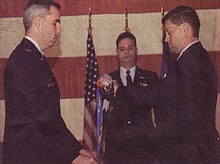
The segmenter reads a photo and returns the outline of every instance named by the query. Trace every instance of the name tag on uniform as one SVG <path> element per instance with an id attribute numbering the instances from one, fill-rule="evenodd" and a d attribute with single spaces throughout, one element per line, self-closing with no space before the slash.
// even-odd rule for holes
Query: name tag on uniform
<path id="1" fill-rule="evenodd" d="M 147 87 L 148 84 L 146 83 L 140 83 L 140 86 L 145 87 Z"/>

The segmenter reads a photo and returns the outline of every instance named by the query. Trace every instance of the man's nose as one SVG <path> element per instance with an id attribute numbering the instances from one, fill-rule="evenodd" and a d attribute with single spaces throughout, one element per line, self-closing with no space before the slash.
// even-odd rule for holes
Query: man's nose
<path id="1" fill-rule="evenodd" d="M 56 32 L 57 35 L 60 35 L 61 33 L 61 26 L 59 25 L 57 25 Z"/>
<path id="2" fill-rule="evenodd" d="M 170 38 L 169 39 L 169 35 L 165 34 L 165 42 L 168 42 Z"/>

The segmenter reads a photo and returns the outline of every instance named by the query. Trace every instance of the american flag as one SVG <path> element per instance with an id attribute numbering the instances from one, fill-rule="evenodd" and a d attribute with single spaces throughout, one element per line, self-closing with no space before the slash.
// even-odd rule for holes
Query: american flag
<path id="1" fill-rule="evenodd" d="M 85 93 L 84 97 L 85 101 L 84 118 L 84 126 L 83 139 L 83 143 L 84 147 L 91 150 L 95 150 L 96 142 L 96 104 L 95 100 L 96 96 L 96 81 L 98 80 L 99 74 L 98 62 L 97 61 L 95 51 L 91 34 L 88 34 L 87 43 L 87 55 L 86 70 L 85 89 Z"/>

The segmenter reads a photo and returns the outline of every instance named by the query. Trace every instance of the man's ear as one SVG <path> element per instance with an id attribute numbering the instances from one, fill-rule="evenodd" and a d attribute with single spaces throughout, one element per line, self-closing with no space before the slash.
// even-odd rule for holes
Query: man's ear
<path id="1" fill-rule="evenodd" d="M 42 20 L 42 17 L 38 16 L 34 17 L 36 18 L 33 18 L 32 26 L 37 27 L 35 28 L 39 28 L 41 24 Z"/>
<path id="2" fill-rule="evenodd" d="M 184 23 L 182 24 L 184 32 L 187 33 L 191 32 L 192 30 L 191 26 L 187 23 Z"/>

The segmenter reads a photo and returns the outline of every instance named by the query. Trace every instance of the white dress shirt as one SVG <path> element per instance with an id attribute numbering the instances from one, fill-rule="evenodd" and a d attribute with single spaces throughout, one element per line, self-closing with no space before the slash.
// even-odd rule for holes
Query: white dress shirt
<path id="1" fill-rule="evenodd" d="M 120 67 L 120 77 L 124 86 L 127 86 L 127 81 L 126 79 L 127 73 L 125 72 L 129 70 L 124 69 L 126 68 Z M 136 68 L 136 66 L 134 66 L 128 71 L 130 71 L 130 75 L 133 83 L 134 80 Z"/>

